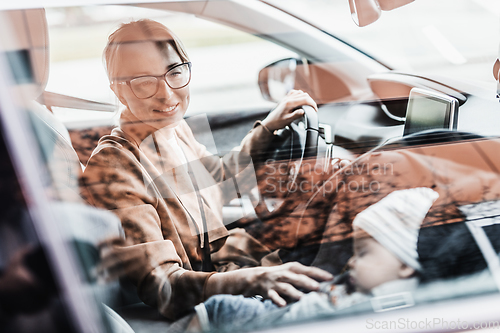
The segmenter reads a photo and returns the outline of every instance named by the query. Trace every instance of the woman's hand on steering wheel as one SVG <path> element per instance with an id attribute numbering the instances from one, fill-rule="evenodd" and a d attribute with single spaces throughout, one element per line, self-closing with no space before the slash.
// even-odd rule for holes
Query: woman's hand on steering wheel
<path id="1" fill-rule="evenodd" d="M 351 164 L 352 163 L 352 159 L 348 159 L 336 157 L 337 158 L 333 158 L 330 164 L 331 164 L 331 168 L 332 172 L 335 172 Z"/>
<path id="2" fill-rule="evenodd" d="M 331 274 L 318 268 L 305 266 L 297 262 L 293 262 L 277 266 L 272 267 L 252 268 L 253 272 L 247 275 L 248 284 L 250 287 L 247 291 L 248 296 L 257 294 L 270 299 L 277 305 L 281 307 L 286 305 L 288 300 L 298 300 L 305 294 L 299 290 L 310 291 L 315 291 L 319 289 L 319 283 L 316 281 L 327 281 L 334 278 Z"/>
<path id="3" fill-rule="evenodd" d="M 308 105 L 312 107 L 317 111 L 317 106 L 314 100 L 306 93 L 300 90 L 291 90 L 277 105 L 262 122 L 268 129 L 272 131 L 283 128 L 295 120 L 298 119 L 304 115 L 304 111 L 297 108 L 303 105 Z"/>

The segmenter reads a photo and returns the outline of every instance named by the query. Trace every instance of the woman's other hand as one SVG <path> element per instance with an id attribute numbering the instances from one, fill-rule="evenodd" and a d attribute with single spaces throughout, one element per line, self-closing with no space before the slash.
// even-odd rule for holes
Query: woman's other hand
<path id="1" fill-rule="evenodd" d="M 262 122 L 268 129 L 272 131 L 283 128 L 295 120 L 298 119 L 304 115 L 304 111 L 297 108 L 303 105 L 308 105 L 312 107 L 317 111 L 317 106 L 314 100 L 306 93 L 300 90 L 291 90 L 279 103 Z"/>
<path id="2" fill-rule="evenodd" d="M 304 292 L 315 291 L 319 289 L 319 285 L 318 281 L 327 281 L 334 278 L 330 273 L 315 267 L 308 267 L 296 262 L 292 262 L 277 266 L 269 267 L 259 267 L 242 269 L 226 273 L 215 274 L 209 278 L 207 288 L 208 293 L 207 297 L 212 295 L 221 293 L 232 294 L 242 294 L 246 296 L 260 295 L 271 300 L 279 306 L 285 306 L 288 300 L 298 300 L 303 296 Z"/>
<path id="3" fill-rule="evenodd" d="M 311 291 L 316 291 L 320 288 L 318 281 L 325 281 L 333 279 L 332 274 L 315 267 L 307 267 L 297 262 L 293 262 L 278 266 L 262 268 L 262 271 L 255 274 L 249 275 L 250 288 L 247 292 L 257 294 L 270 299 L 278 306 L 285 306 L 288 300 L 299 300 L 304 294 L 301 290 L 308 292 Z"/>

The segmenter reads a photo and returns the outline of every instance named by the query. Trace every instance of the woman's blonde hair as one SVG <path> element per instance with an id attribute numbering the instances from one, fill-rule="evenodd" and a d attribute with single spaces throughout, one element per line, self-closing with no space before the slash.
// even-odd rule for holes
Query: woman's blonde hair
<path id="1" fill-rule="evenodd" d="M 159 49 L 163 51 L 170 44 L 178 54 L 182 62 L 188 62 L 189 58 L 184 47 L 179 39 L 172 31 L 162 24 L 156 21 L 148 19 L 142 19 L 120 25 L 109 37 L 105 48 L 103 54 L 104 65 L 109 79 L 112 83 L 116 70 L 115 65 L 120 45 L 129 43 L 150 42 L 154 42 Z"/>

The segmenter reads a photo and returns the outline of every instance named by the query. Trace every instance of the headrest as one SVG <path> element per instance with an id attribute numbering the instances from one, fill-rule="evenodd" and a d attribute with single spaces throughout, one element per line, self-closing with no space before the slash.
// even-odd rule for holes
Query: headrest
<path id="1" fill-rule="evenodd" d="M 34 89 L 30 89 L 31 98 L 36 99 L 45 89 L 48 78 L 49 68 L 49 52 L 48 29 L 44 9 L 29 9 L 27 10 L 18 10 L 4 11 L 0 12 L 0 21 L 7 25 L 2 27 L 0 34 L 0 51 L 5 52 L 10 65 L 15 71 L 13 74 L 16 83 L 20 85 L 26 84 L 35 85 Z"/>

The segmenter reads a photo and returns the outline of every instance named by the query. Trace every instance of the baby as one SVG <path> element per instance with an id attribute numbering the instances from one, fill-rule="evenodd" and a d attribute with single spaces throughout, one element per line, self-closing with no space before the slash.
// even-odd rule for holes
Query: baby
<path id="1" fill-rule="evenodd" d="M 203 331 L 214 329 L 221 329 L 230 325 L 244 325 L 259 316 L 259 323 L 278 323 L 310 318 L 324 314 L 326 315 L 339 310 L 368 300 L 372 297 L 410 291 L 418 285 L 418 272 L 421 268 L 418 258 L 417 247 L 418 236 L 421 224 L 430 208 L 439 195 L 429 188 L 415 188 L 406 190 L 395 191 L 357 215 L 353 222 L 354 255 L 348 261 L 349 272 L 347 284 L 337 285 L 336 280 L 322 284 L 319 291 L 304 295 L 299 301 L 281 309 L 268 300 L 262 301 L 241 296 L 220 295 L 212 297 L 195 308 L 196 315 L 191 327 L 197 326 Z M 355 292 L 350 293 L 348 285 L 355 288 Z"/>

